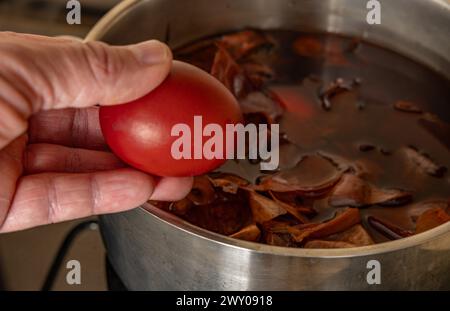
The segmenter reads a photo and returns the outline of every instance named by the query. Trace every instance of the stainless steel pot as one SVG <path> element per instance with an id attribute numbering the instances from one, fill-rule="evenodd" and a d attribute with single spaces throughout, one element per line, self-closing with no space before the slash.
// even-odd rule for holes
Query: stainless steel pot
<path id="1" fill-rule="evenodd" d="M 133 290 L 364 290 L 450 289 L 450 223 L 421 234 L 400 240 L 361 248 L 324 250 L 283 248 L 235 240 L 200 229 L 152 206 L 146 206 L 129 212 L 101 217 L 101 227 L 110 260 L 127 287 Z M 98 39 L 115 44 L 126 44 L 153 38 L 167 41 L 174 48 L 197 38 L 245 27 L 321 31 L 358 36 L 398 52 L 424 64 L 450 79 L 450 3 L 445 0 L 380 0 L 382 8 L 382 25 L 367 25 L 366 18 L 368 0 L 188 0 L 132 0 L 123 2 L 102 19 L 88 36 L 88 40 Z M 367 264 L 372 260 L 380 262 L 381 284 L 368 284 L 367 275 L 374 268 Z"/>

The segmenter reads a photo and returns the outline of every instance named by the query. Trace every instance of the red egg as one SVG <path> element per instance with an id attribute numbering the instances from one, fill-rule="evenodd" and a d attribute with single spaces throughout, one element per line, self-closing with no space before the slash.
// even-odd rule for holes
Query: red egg
<path id="1" fill-rule="evenodd" d="M 207 159 L 203 153 L 200 159 L 194 152 L 200 150 L 209 137 L 198 136 L 207 124 L 214 124 L 219 126 L 225 138 L 226 124 L 238 124 L 242 119 L 240 108 L 234 96 L 217 80 L 207 73 L 191 65 L 174 60 L 171 72 L 161 85 L 140 99 L 124 104 L 112 106 L 105 106 L 100 108 L 100 122 L 102 131 L 108 145 L 117 156 L 128 164 L 143 171 L 160 176 L 196 176 L 213 170 L 225 162 L 225 153 L 223 158 L 213 158 Z M 191 146 L 183 145 L 182 151 L 186 155 L 191 150 L 191 158 L 174 156 L 172 148 L 174 143 L 182 135 L 174 136 L 172 131 L 176 125 L 181 125 L 190 130 L 191 138 Z M 194 123 L 194 116 L 197 121 L 201 118 L 203 128 L 198 130 L 198 122 Z M 228 147 L 224 138 L 223 143 L 224 151 Z"/>

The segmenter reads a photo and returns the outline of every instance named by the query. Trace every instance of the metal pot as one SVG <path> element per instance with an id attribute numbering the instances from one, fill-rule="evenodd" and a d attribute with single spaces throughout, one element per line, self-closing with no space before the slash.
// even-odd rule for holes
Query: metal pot
<path id="1" fill-rule="evenodd" d="M 236 240 L 203 230 L 152 206 L 146 206 L 129 212 L 101 217 L 101 227 L 110 261 L 127 287 L 132 290 L 383 290 L 450 289 L 450 223 L 418 235 L 396 241 L 364 247 L 345 249 L 298 249 L 277 247 Z M 127 44 L 154 38 L 163 40 L 176 47 L 198 38 L 246 27 L 322 31 L 357 36 L 395 51 L 424 64 L 450 79 L 450 3 L 445 0 L 380 0 L 382 9 L 382 25 L 368 25 L 366 21 L 366 0 L 223 0 L 219 1 L 201 0 L 132 0 L 123 2 L 102 19 L 88 36 L 88 40 L 101 40 L 115 44 Z M 377 262 L 372 266 L 372 259 L 380 263 L 381 284 L 373 284 L 366 279 L 377 272 Z"/>

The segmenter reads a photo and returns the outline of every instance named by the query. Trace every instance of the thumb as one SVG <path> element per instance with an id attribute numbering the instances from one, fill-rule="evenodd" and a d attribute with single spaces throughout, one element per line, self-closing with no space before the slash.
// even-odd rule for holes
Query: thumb
<path id="1" fill-rule="evenodd" d="M 115 47 L 99 42 L 89 42 L 78 45 L 72 58 L 67 60 L 70 68 L 74 67 L 73 73 L 83 82 L 79 85 L 81 92 L 73 91 L 78 94 L 74 99 L 72 94 L 67 94 L 72 102 L 68 104 L 63 102 L 54 102 L 55 106 L 50 108 L 73 106 L 77 107 L 94 104 L 109 105 L 124 103 L 143 96 L 158 86 L 166 77 L 170 70 L 172 62 L 172 53 L 166 45 L 156 40 L 152 40 L 138 44 L 122 47 Z"/>
<path id="2" fill-rule="evenodd" d="M 37 111 L 70 107 L 81 108 L 98 104 L 105 105 L 118 104 L 136 99 L 146 94 L 159 85 L 169 73 L 171 65 L 172 55 L 168 47 L 164 44 L 154 40 L 134 45 L 124 46 L 112 46 L 99 42 L 90 42 L 84 43 L 77 40 L 11 33 L 0 32 L 0 110 L 3 120 L 7 120 L 0 130 L 0 136 L 6 132 L 11 140 L 25 131 L 27 124 L 26 119 Z"/>

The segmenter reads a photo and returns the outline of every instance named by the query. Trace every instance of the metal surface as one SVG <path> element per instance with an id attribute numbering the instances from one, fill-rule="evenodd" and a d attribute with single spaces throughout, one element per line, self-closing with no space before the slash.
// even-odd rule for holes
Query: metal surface
<path id="1" fill-rule="evenodd" d="M 101 217 L 102 231 L 111 262 L 127 287 L 134 290 L 313 290 L 318 289 L 343 290 L 450 289 L 450 223 L 421 234 L 397 241 L 359 248 L 322 250 L 282 248 L 230 239 L 198 228 L 151 206 L 147 206 L 148 211 L 142 209 Z M 444 0 L 382 0 L 382 25 L 371 26 L 366 23 L 366 0 L 267 0 L 223 1 L 197 0 L 184 1 L 172 0 L 159 0 L 137 1 L 124 1 L 100 22 L 90 33 L 88 40 L 98 39 L 117 44 L 131 43 L 153 38 L 164 40 L 174 47 L 205 36 L 246 27 L 323 31 L 358 36 L 403 54 L 432 68 L 450 79 L 450 4 Z M 367 262 L 374 259 L 381 263 L 381 285 L 369 285 L 366 278 L 369 271 Z"/>

